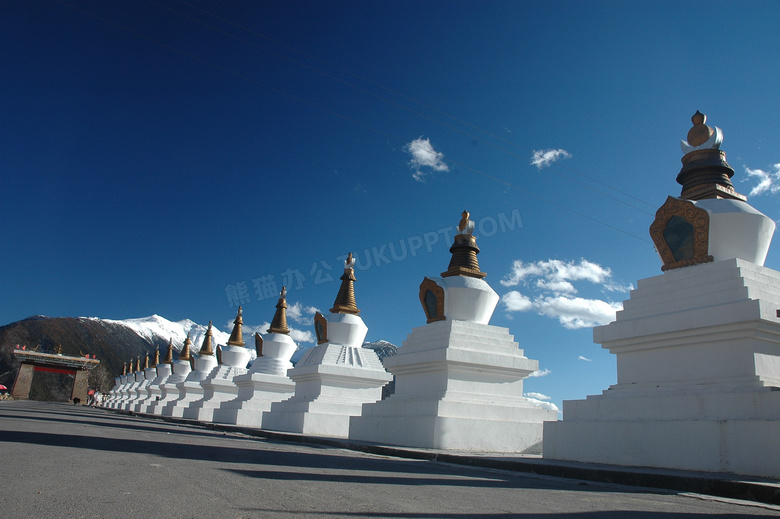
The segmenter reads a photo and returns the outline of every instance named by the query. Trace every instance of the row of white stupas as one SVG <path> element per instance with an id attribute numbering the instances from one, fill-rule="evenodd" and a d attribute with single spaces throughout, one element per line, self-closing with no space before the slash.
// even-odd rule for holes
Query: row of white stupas
<path id="1" fill-rule="evenodd" d="M 355 303 L 353 258 L 350 253 L 336 300 L 328 315 L 315 314 L 316 342 L 293 367 L 290 360 L 297 347 L 289 336 L 286 319 L 286 290 L 282 290 L 270 328 L 265 336 L 255 335 L 256 359 L 247 369 L 250 353 L 242 338 L 242 317 L 240 308 L 227 346 L 214 349 L 210 324 L 198 356 L 193 358 L 189 338 L 175 362 L 172 343 L 162 363 L 158 351 L 152 367 L 147 359 L 142 369 L 140 360 L 120 377 L 103 406 L 140 413 L 298 433 L 340 437 L 426 448 L 541 453 L 542 422 L 557 419 L 557 411 L 539 408 L 523 397 L 523 379 L 539 368 L 537 361 L 527 359 L 507 329 L 488 325 L 499 297 L 484 280 L 477 261 L 478 250 L 468 212 L 464 212 L 451 251 L 452 257 L 448 270 L 439 277 L 425 278 L 420 287 L 420 299 L 429 324 L 414 330 L 395 355 L 382 363 L 374 350 L 362 347 L 368 330 Z M 381 402 L 382 388 L 396 376 L 395 393 Z"/>
<path id="2" fill-rule="evenodd" d="M 499 298 L 480 272 L 472 223 L 464 211 L 447 272 L 422 280 L 419 295 L 428 324 L 413 330 L 396 355 L 381 362 L 373 350 L 361 347 L 367 331 L 355 302 L 353 259 L 347 260 L 340 290 L 330 314 L 314 316 L 318 345 L 308 350 L 294 368 L 289 361 L 296 347 L 287 333 L 284 289 L 267 335 L 255 337 L 258 357 L 248 370 L 249 352 L 242 341 L 240 308 L 231 337 L 216 361 L 210 328 L 192 370 L 189 339 L 176 362 L 170 345 L 164 362 L 120 376 L 105 406 L 137 412 L 306 434 L 332 436 L 411 447 L 475 451 L 539 453 L 550 459 L 780 477 L 780 298 L 780 273 L 763 266 L 776 224 L 751 206 L 731 185 L 732 170 L 719 147 L 723 139 L 721 129 L 706 126 L 706 116 L 697 112 L 683 149 L 683 166 L 676 180 L 683 186 L 680 198 L 668 197 L 649 230 L 663 262 L 662 275 L 640 280 L 614 322 L 594 329 L 594 340 L 617 356 L 618 384 L 587 400 L 563 402 L 563 420 L 523 398 L 523 379 L 539 368 L 537 361 L 527 359 L 507 329 L 488 325 Z M 395 376 L 395 393 L 381 401 L 381 388 Z"/>

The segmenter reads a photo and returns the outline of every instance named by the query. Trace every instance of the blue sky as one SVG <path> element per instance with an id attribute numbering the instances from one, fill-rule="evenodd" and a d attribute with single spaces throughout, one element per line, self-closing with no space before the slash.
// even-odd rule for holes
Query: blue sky
<path id="1" fill-rule="evenodd" d="M 247 326 L 259 326 L 272 318 L 276 296 L 268 296 L 286 283 L 299 340 L 307 338 L 311 308 L 328 311 L 336 295 L 343 257 L 351 250 L 358 259 L 357 301 L 372 340 L 384 339 L 400 345 L 413 328 L 426 322 L 416 296 L 421 279 L 447 270 L 450 233 L 466 208 L 476 221 L 482 271 L 502 299 L 490 324 L 508 327 L 529 357 L 540 360 L 543 375 L 527 381 L 526 390 L 554 403 L 598 393 L 615 382 L 615 359 L 592 342 L 591 327 L 617 308 L 637 279 L 661 274 L 647 229 L 667 195 L 679 195 L 680 147 L 696 109 L 721 129 L 736 188 L 767 216 L 779 219 L 778 75 L 780 3 L 772 2 L 263 2 L 30 0 L 0 4 L 1 93 L 0 163 L 3 191 L 0 321 L 3 325 L 35 314 L 123 319 L 158 314 L 172 320 L 214 321 L 224 331 L 241 301 Z M 780 267 L 773 248 L 766 265 Z"/>

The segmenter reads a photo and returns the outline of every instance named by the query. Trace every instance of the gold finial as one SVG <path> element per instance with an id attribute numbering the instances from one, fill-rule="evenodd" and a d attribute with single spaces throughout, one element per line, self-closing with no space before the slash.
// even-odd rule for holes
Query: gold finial
<path id="1" fill-rule="evenodd" d="M 124 363 L 123 362 L 122 369 L 122 376 L 126 376 L 127 374 L 127 365 Z"/>
<path id="2" fill-rule="evenodd" d="M 135 371 L 138 372 L 142 371 L 142 367 L 140 357 L 139 355 L 136 359 L 136 367 Z"/>
<path id="3" fill-rule="evenodd" d="M 191 343 L 190 334 L 188 333 L 184 343 L 183 347 L 179 356 L 179 360 L 189 361 L 192 358 L 190 350 Z"/>
<path id="4" fill-rule="evenodd" d="M 132 358 L 131 361 L 128 362 L 128 374 L 133 374 L 134 372 L 134 364 Z"/>
<path id="5" fill-rule="evenodd" d="M 358 315 L 360 312 L 356 305 L 353 283 L 356 281 L 353 268 L 355 264 L 355 260 L 350 252 L 345 263 L 345 267 L 344 274 L 340 277 L 342 283 L 333 306 L 330 310 L 331 313 L 340 313 Z"/>
<path id="6" fill-rule="evenodd" d="M 144 370 L 149 369 L 150 365 L 149 360 L 149 356 L 148 351 L 145 356 L 143 367 Z"/>
<path id="7" fill-rule="evenodd" d="M 690 146 L 697 147 L 703 145 L 712 136 L 715 131 L 714 129 L 706 125 L 707 116 L 698 111 L 693 115 L 691 119 L 693 126 L 689 131 L 687 135 L 687 141 Z"/>
<path id="8" fill-rule="evenodd" d="M 453 244 L 450 249 L 452 257 L 447 270 L 440 275 L 443 277 L 447 277 L 459 275 L 481 279 L 486 277 L 486 273 L 481 272 L 478 264 L 477 255 L 480 251 L 476 244 L 476 239 L 472 234 L 474 228 L 474 224 L 469 218 L 470 214 L 464 210 L 462 214 L 462 218 L 458 226 L 460 234 L 456 235 Z"/>
<path id="9" fill-rule="evenodd" d="M 462 214 L 462 218 L 458 226 L 459 231 L 462 233 L 468 228 L 470 213 L 464 210 Z"/>
<path id="10" fill-rule="evenodd" d="M 157 345 L 154 359 L 154 363 L 152 367 L 155 367 L 160 364 L 160 354 L 159 345 Z"/>
<path id="11" fill-rule="evenodd" d="M 287 326 L 286 315 L 287 304 L 286 301 L 286 287 L 283 287 L 278 301 L 276 306 L 276 310 L 271 324 L 267 331 L 270 333 L 289 334 L 289 330 Z"/>
<path id="12" fill-rule="evenodd" d="M 164 357 L 163 363 L 168 364 L 172 364 L 173 358 L 173 344 L 172 339 L 173 338 L 169 339 L 169 343 L 165 358 Z"/>
<path id="13" fill-rule="evenodd" d="M 234 321 L 234 326 L 227 344 L 231 346 L 245 346 L 245 342 L 243 341 L 242 330 L 243 321 L 242 318 L 242 308 L 243 307 L 239 306 L 236 319 Z"/>
<path id="14" fill-rule="evenodd" d="M 200 355 L 214 355 L 214 352 L 212 344 L 212 321 L 209 321 L 208 329 L 207 329 L 202 346 L 200 350 Z"/>
<path id="15" fill-rule="evenodd" d="M 254 334 L 256 353 L 258 358 L 263 356 L 263 339 L 258 332 Z"/>

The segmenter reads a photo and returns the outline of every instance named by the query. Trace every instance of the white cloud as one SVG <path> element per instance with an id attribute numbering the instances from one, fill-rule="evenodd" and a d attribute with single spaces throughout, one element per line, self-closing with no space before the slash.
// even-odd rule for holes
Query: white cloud
<path id="1" fill-rule="evenodd" d="M 541 393 L 535 392 L 528 392 L 523 395 L 527 398 L 533 398 L 539 400 L 551 400 L 551 397 L 548 396 Z"/>
<path id="2" fill-rule="evenodd" d="M 501 297 L 501 301 L 505 306 L 506 310 L 509 312 L 521 312 L 530 310 L 533 306 L 533 302 L 527 297 L 516 291 L 511 291 Z"/>
<path id="3" fill-rule="evenodd" d="M 611 302 L 574 296 L 579 292 L 573 283 L 585 281 L 601 286 L 603 291 L 614 292 L 626 292 L 632 289 L 633 285 L 622 285 L 611 279 L 612 273 L 610 269 L 584 259 L 578 262 L 553 259 L 529 263 L 518 260 L 514 261 L 510 272 L 500 282 L 503 286 L 511 287 L 523 284 L 536 290 L 538 294 L 531 296 L 522 294 L 515 290 L 509 292 L 502 297 L 501 301 L 507 313 L 534 310 L 540 314 L 557 319 L 565 328 L 575 329 L 607 324 L 615 319 L 615 312 L 622 309 L 622 303 Z"/>
<path id="4" fill-rule="evenodd" d="M 511 272 L 499 282 L 504 286 L 517 286 L 527 278 L 533 276 L 542 278 L 537 284 L 543 284 L 538 288 L 545 288 L 556 293 L 572 291 L 573 287 L 570 282 L 584 280 L 594 283 L 607 283 L 612 275 L 610 269 L 588 261 L 583 258 L 577 264 L 573 261 L 565 262 L 561 260 L 553 259 L 526 264 L 521 260 L 514 261 Z"/>
<path id="5" fill-rule="evenodd" d="M 561 159 L 570 158 L 571 154 L 563 149 L 548 149 L 546 150 L 534 150 L 532 156 L 530 163 L 540 169 L 550 166 L 552 163 Z"/>
<path id="6" fill-rule="evenodd" d="M 313 325 L 313 315 L 320 310 L 312 306 L 303 306 L 300 302 L 296 302 L 293 304 L 288 306 L 286 313 L 288 318 L 299 324 L 309 325 Z"/>
<path id="7" fill-rule="evenodd" d="M 532 372 L 529 376 L 529 378 L 536 378 L 546 376 L 550 374 L 552 372 L 548 369 L 542 369 L 544 370 L 539 370 Z"/>
<path id="8" fill-rule="evenodd" d="M 580 360 L 588 362 L 592 362 L 592 359 L 587 358 L 581 355 L 579 355 L 578 360 Z"/>
<path id="9" fill-rule="evenodd" d="M 542 408 L 557 411 L 559 411 L 559 409 L 554 403 L 544 400 L 536 398 L 529 396 L 536 393 L 528 393 L 523 396 L 528 400 L 528 401 Z M 540 395 L 548 399 L 550 398 L 544 395 Z"/>
<path id="10" fill-rule="evenodd" d="M 314 343 L 316 340 L 314 334 L 310 331 L 303 331 L 298 329 L 290 328 L 290 336 L 294 342 L 299 343 Z"/>
<path id="11" fill-rule="evenodd" d="M 750 191 L 749 196 L 754 196 L 766 193 L 774 194 L 780 191 L 780 163 L 772 165 L 773 171 L 766 171 L 759 169 L 751 169 L 745 166 L 745 170 L 748 176 L 743 182 L 751 179 L 759 181 Z"/>
<path id="12" fill-rule="evenodd" d="M 608 302 L 596 299 L 572 298 L 561 296 L 541 298 L 534 302 L 534 306 L 540 314 L 556 318 L 566 329 L 575 329 L 607 324 L 614 320 L 616 312 L 622 309 L 622 303 Z"/>
<path id="13" fill-rule="evenodd" d="M 409 163 L 410 167 L 414 170 L 412 177 L 421 182 L 424 182 L 425 176 L 431 172 L 424 170 L 427 168 L 434 171 L 442 172 L 449 171 L 449 167 L 444 161 L 444 154 L 440 152 L 435 151 L 429 139 L 420 137 L 405 145 L 403 150 L 411 154 L 412 158 Z"/>

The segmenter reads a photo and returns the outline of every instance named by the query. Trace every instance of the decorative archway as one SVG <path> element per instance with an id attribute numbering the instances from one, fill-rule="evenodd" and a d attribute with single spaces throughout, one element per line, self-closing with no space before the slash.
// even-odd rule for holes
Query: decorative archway
<path id="1" fill-rule="evenodd" d="M 13 356 L 22 361 L 12 389 L 11 397 L 28 400 L 34 372 L 49 372 L 74 375 L 74 382 L 71 397 L 71 401 L 78 399 L 81 403 L 86 404 L 88 400 L 87 385 L 88 371 L 99 365 L 100 361 L 96 359 L 90 359 L 83 357 L 72 357 L 55 354 L 49 354 L 16 349 Z"/>

